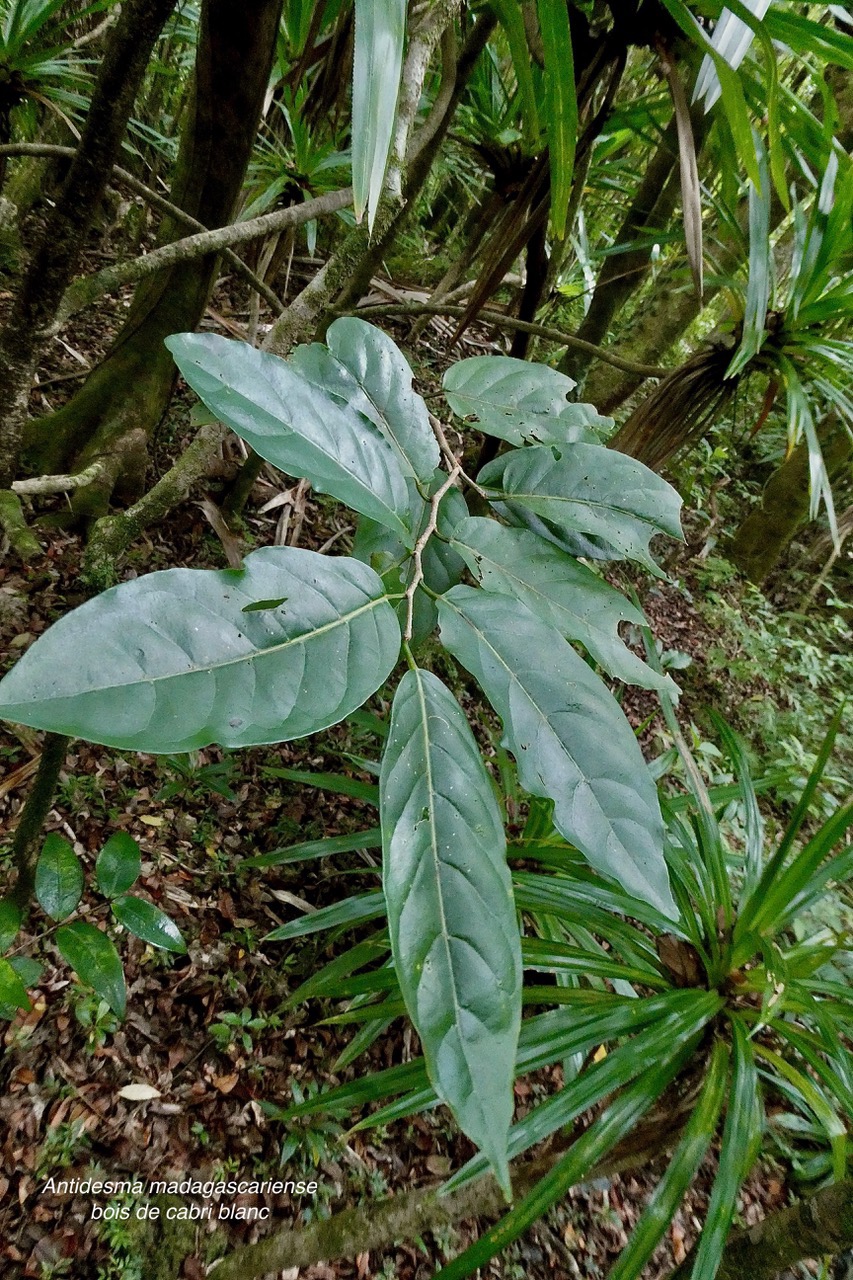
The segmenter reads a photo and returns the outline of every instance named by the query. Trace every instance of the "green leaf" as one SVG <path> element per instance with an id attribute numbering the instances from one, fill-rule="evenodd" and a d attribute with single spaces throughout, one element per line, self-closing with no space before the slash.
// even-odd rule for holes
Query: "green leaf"
<path id="1" fill-rule="evenodd" d="M 507 1215 L 435 1276 L 433 1280 L 461 1280 L 472 1273 L 544 1215 L 569 1188 L 581 1181 L 636 1125 L 639 1119 L 653 1106 L 682 1063 L 678 1056 L 656 1063 L 624 1088 L 555 1165 Z"/>
<path id="2" fill-rule="evenodd" d="M 135 936 L 152 945 L 175 953 L 185 953 L 187 949 L 183 938 L 176 924 L 161 910 L 146 900 L 133 896 L 125 896 L 115 899 L 111 904 L 111 908 L 117 920 Z"/>
<path id="3" fill-rule="evenodd" d="M 381 834 L 379 828 L 373 828 L 367 831 L 304 842 L 284 848 L 273 850 L 268 853 L 244 859 L 240 863 L 241 868 L 262 868 L 293 863 L 325 857 L 339 853 L 381 847 Z"/>
<path id="4" fill-rule="evenodd" d="M 0 1005 L 7 1010 L 14 1010 L 21 1009 L 28 1011 L 31 1007 L 25 986 L 20 977 L 7 959 L 0 957 Z M 5 1011 L 1 1016 L 9 1016 Z"/>
<path id="5" fill-rule="evenodd" d="M 94 926 L 86 922 L 78 921 L 57 930 L 55 941 L 60 952 L 82 981 L 93 988 L 119 1017 L 124 1017 L 126 1005 L 126 987 L 121 960 L 113 944 L 108 937 Z"/>
<path id="6" fill-rule="evenodd" d="M 533 532 L 504 526 L 492 519 L 471 516 L 457 527 L 451 542 L 486 590 L 513 595 L 568 639 L 580 642 L 611 676 L 641 687 L 677 693 L 677 687 L 669 676 L 659 675 L 626 646 L 617 632 L 621 621 L 643 627 L 646 622 L 641 612 L 597 574 Z"/>
<path id="7" fill-rule="evenodd" d="M 418 669 L 407 672 L 396 691 L 380 780 L 383 845 L 383 880 L 396 973 L 405 1003 L 423 1045 L 430 1080 L 467 1135 L 487 1154 L 506 1196 L 511 1195 L 505 1143 L 513 1111 L 512 1084 L 521 1013 L 521 952 L 500 812 L 474 737 L 456 700 L 436 676 Z"/>
<path id="8" fill-rule="evenodd" d="M 208 334 L 176 334 L 165 341 L 185 379 L 212 411 L 262 456 L 289 475 L 306 477 L 317 491 L 326 492 L 356 510 L 395 530 L 405 541 L 411 536 L 407 524 L 409 501 L 405 478 L 397 453 L 366 417 L 305 377 L 284 360 L 243 343 Z"/>
<path id="9" fill-rule="evenodd" d="M 570 446 L 558 459 L 553 449 L 543 446 L 512 451 L 486 466 L 477 480 L 493 493 L 490 499 L 523 523 L 528 512 L 544 519 L 557 532 L 576 532 L 602 538 L 612 548 L 611 557 L 636 559 L 658 576 L 662 575 L 650 552 L 650 539 L 661 531 L 682 539 L 679 515 L 682 500 L 673 488 L 643 464 L 621 453 L 594 445 L 578 444 Z"/>
<path id="10" fill-rule="evenodd" d="M 384 681 L 397 660 L 400 640 L 399 623 L 374 571 L 354 560 L 328 557 L 302 549 L 266 548 L 247 556 L 243 570 L 208 571 L 176 569 L 151 574 L 111 589 L 65 616 L 37 640 L 0 684 L 0 716 L 124 749 L 158 753 L 186 752 L 216 741 L 232 747 L 284 741 L 310 734 L 335 723 L 362 704 Z M 299 602 L 271 612 L 243 613 L 243 607 L 254 600 L 277 596 Z"/>
<path id="11" fill-rule="evenodd" d="M 511 357 L 493 356 L 477 356 L 458 361 L 445 372 L 443 383 L 445 396 L 453 412 L 462 418 L 475 417 L 480 430 L 517 446 L 526 441 L 542 444 L 562 445 L 591 438 L 590 431 L 601 431 L 612 425 L 612 420 L 600 417 L 591 405 L 568 402 L 567 397 L 576 385 L 572 379 L 548 366 Z"/>
<path id="12" fill-rule="evenodd" d="M 461 586 L 453 588 L 438 604 L 442 640 L 451 653 L 474 675 L 503 721 L 506 743 L 516 758 L 522 784 L 531 794 L 554 800 L 554 825 L 600 872 L 617 880 L 627 891 L 672 918 L 677 916 L 663 856 L 663 827 L 655 788 L 629 724 L 604 684 L 558 632 L 510 597 Z"/>
<path id="13" fill-rule="evenodd" d="M 351 926 L 385 916 L 386 911 L 384 895 L 380 890 L 359 895 L 306 914 L 272 931 L 264 937 L 264 941 L 283 941 L 339 926 Z"/>
<path id="14" fill-rule="evenodd" d="M 545 121 L 548 141 L 551 184 L 550 224 L 554 235 L 561 239 L 565 233 L 567 214 L 572 187 L 576 145 L 579 129 L 573 50 L 566 0 L 538 0 L 538 14 L 544 54 Z"/>
<path id="15" fill-rule="evenodd" d="M 515 0 L 495 0 L 494 7 L 505 33 L 521 98 L 521 122 L 525 145 L 529 153 L 537 152 L 540 142 L 540 126 L 535 87 L 532 72 L 532 63 L 523 20 L 521 8 Z"/>
<path id="16" fill-rule="evenodd" d="M 360 221 L 366 208 L 371 231 L 379 202 L 391 145 L 401 71 L 406 27 L 406 0 L 355 0 L 355 28 L 352 106 L 352 168 L 355 216 Z"/>
<path id="17" fill-rule="evenodd" d="M 339 795 L 343 795 L 363 802 L 374 807 L 378 807 L 379 799 L 378 786 L 343 774 L 276 767 L 265 767 L 261 770 L 265 777 L 278 778 Z"/>
<path id="18" fill-rule="evenodd" d="M 141 862 L 139 846 L 136 841 L 125 832 L 117 831 L 109 838 L 98 856 L 95 870 L 98 887 L 107 898 L 114 898 L 127 892 L 137 879 L 140 873 Z"/>
<path id="19" fill-rule="evenodd" d="M 732 1031 L 733 1071 L 717 1172 L 692 1272 L 692 1280 L 714 1280 L 719 1268 L 720 1260 L 736 1214 L 738 1194 L 755 1158 L 761 1139 L 761 1112 L 758 1077 L 751 1043 L 740 1019 L 734 1016 L 731 1021 Z"/>
<path id="20" fill-rule="evenodd" d="M 8 950 L 18 933 L 23 919 L 23 913 L 20 907 L 9 898 L 0 900 L 0 952 Z"/>
<path id="21" fill-rule="evenodd" d="M 677 1209 L 700 1165 L 714 1136 L 724 1097 L 728 1071 L 729 1051 L 724 1042 L 716 1041 L 703 1086 L 679 1143 L 651 1199 L 635 1228 L 629 1242 L 609 1274 L 608 1280 L 637 1280 L 655 1249 L 673 1220 Z"/>
<path id="22" fill-rule="evenodd" d="M 328 347 L 339 362 L 352 375 L 366 402 L 366 414 L 396 451 L 407 472 L 425 483 L 431 483 L 441 458 L 438 443 L 431 428 L 426 403 L 412 388 L 412 370 L 399 348 L 382 330 L 355 317 L 341 317 L 331 325 L 326 336 Z"/>
<path id="23" fill-rule="evenodd" d="M 55 833 L 50 833 L 46 838 L 36 866 L 35 877 L 35 891 L 37 899 L 48 916 L 55 920 L 65 919 L 75 910 L 83 894 L 84 874 L 80 862 L 68 841 Z"/>

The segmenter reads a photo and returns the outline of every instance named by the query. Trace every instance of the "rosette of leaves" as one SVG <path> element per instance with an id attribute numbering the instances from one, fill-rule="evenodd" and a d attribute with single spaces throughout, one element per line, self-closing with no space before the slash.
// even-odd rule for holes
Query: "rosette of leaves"
<path id="1" fill-rule="evenodd" d="M 552 808 L 554 830 L 589 862 L 589 895 L 623 892 L 657 922 L 677 916 L 663 852 L 664 828 L 656 792 L 633 733 L 607 685 L 574 644 L 614 676 L 664 689 L 669 686 L 618 639 L 618 623 L 643 616 L 576 557 L 592 545 L 600 557 L 633 559 L 657 572 L 649 544 L 658 532 L 680 537 L 678 494 L 646 468 L 595 443 L 595 411 L 566 401 L 573 383 L 544 367 L 496 357 L 460 364 L 446 387 L 449 404 L 515 444 L 475 487 L 496 516 L 470 515 L 458 460 L 434 428 L 404 356 L 383 332 L 355 318 L 332 324 L 325 343 L 298 348 L 288 361 L 216 336 L 183 334 L 167 340 L 181 372 L 212 413 L 274 465 L 349 506 L 360 517 L 353 555 L 333 557 L 290 547 L 265 548 L 248 555 L 241 570 L 168 569 L 116 586 L 67 615 L 36 641 L 0 685 L 0 715 L 27 724 L 149 754 L 187 752 L 215 742 L 230 748 L 287 741 L 317 732 L 357 711 L 404 664 L 408 669 L 396 685 L 379 777 L 383 891 L 341 909 L 352 922 L 387 912 L 394 982 L 423 1043 L 428 1084 L 479 1147 L 508 1195 L 513 1082 L 521 1025 L 523 944 L 507 865 L 502 814 L 475 736 L 452 690 L 415 658 L 416 642 L 439 627 L 439 642 L 465 668 L 500 719 L 523 789 Z"/>
<path id="2" fill-rule="evenodd" d="M 853 997 L 848 977 L 853 957 L 845 928 L 794 929 L 853 879 L 853 803 L 814 826 L 820 787 L 838 724 L 837 717 L 781 838 L 768 842 L 757 796 L 773 789 L 773 776 L 753 780 L 742 742 L 722 720 L 715 721 L 736 781 L 707 789 L 681 739 L 664 694 L 687 785 L 669 786 L 663 802 L 666 852 L 679 917 L 674 922 L 621 887 L 604 885 L 554 825 L 551 807 L 534 800 L 523 832 L 508 845 L 516 904 L 522 914 L 523 1016 L 515 1065 L 517 1078 L 559 1065 L 564 1082 L 510 1127 L 507 1152 L 527 1191 L 503 1219 L 439 1272 L 435 1280 L 456 1280 L 474 1273 L 561 1200 L 571 1186 L 637 1161 L 637 1151 L 669 1156 L 651 1198 L 609 1277 L 640 1278 L 709 1150 L 719 1152 L 710 1199 L 699 1239 L 677 1275 L 714 1280 L 737 1211 L 739 1192 L 768 1136 L 784 1151 L 799 1143 L 795 1167 L 813 1180 L 836 1181 L 847 1176 L 853 1108 Z M 351 1064 L 406 1008 L 403 985 L 389 963 L 389 930 L 382 926 L 309 978 L 288 1000 L 292 1007 L 314 998 L 347 1003 L 326 1021 L 356 1027 L 356 1034 L 335 1069 Z M 431 1109 L 439 1099 L 425 1056 L 267 1112 L 284 1122 L 325 1115 L 348 1119 L 350 1130 L 366 1130 Z M 378 891 L 311 915 L 277 933 L 287 937 L 389 915 Z M 483 1152 L 450 1176 L 441 1193 L 449 1195 L 488 1173 Z"/>

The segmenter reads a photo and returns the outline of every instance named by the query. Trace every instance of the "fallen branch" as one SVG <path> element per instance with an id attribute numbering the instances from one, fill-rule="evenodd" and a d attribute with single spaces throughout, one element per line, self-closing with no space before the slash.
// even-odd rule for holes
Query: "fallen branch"
<path id="1" fill-rule="evenodd" d="M 224 251 L 234 245 L 250 242 L 338 211 L 348 206 L 352 200 L 352 189 L 342 189 L 247 221 L 195 234 L 169 243 L 131 260 L 109 266 L 94 274 L 74 281 L 65 292 L 54 320 L 45 333 L 45 337 L 55 336 L 71 317 L 102 296 L 179 264 Z"/>
<path id="2" fill-rule="evenodd" d="M 477 320 L 499 327 L 531 334 L 564 346 L 573 347 L 623 371 L 647 378 L 662 379 L 673 370 L 663 367 L 637 363 L 623 358 L 608 349 L 575 337 L 555 328 L 521 320 L 489 309 L 483 309 L 478 312 Z M 369 304 L 337 313 L 364 315 L 379 313 L 393 316 L 446 315 L 457 317 L 465 314 L 466 308 L 444 302 L 432 303 L 411 302 L 399 304 Z"/>
<path id="3" fill-rule="evenodd" d="M 47 475 L 13 482 L 10 489 L 19 496 L 29 496 L 70 492 L 87 486 L 95 482 L 105 474 L 106 466 L 102 461 L 97 461 L 78 473 L 63 475 Z"/>
<path id="4" fill-rule="evenodd" d="M 114 166 L 112 176 L 152 206 L 190 229 L 200 232 L 209 230 L 202 223 L 121 167 Z M 276 294 L 251 269 L 240 257 L 229 248 L 224 248 L 221 255 L 236 273 L 248 282 L 252 289 L 265 299 L 277 315 L 283 308 L 283 304 Z M 58 145 L 35 143 L 0 144 L 0 156 L 26 156 L 52 158 L 74 158 L 75 148 Z"/>

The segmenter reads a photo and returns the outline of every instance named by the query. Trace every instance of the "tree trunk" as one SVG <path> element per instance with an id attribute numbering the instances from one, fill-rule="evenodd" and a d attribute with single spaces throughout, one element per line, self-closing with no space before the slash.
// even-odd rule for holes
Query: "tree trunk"
<path id="1" fill-rule="evenodd" d="M 177 373 L 163 340 L 172 333 L 195 330 L 202 316 L 216 275 L 217 257 L 209 257 L 175 266 L 140 284 L 127 320 L 108 355 L 66 406 L 31 429 L 32 457 L 39 470 L 52 471 L 84 467 L 101 458 L 107 463 L 103 483 L 79 491 L 74 509 L 85 515 L 102 514 L 117 483 L 123 496 L 137 496 L 144 484 L 148 441 L 168 406 Z M 207 0 L 203 7 L 193 93 L 188 123 L 182 137 L 173 202 L 211 229 L 228 224 L 236 206 L 258 128 L 279 26 L 281 0 L 253 0 L 236 7 L 227 0 Z M 169 218 L 161 228 L 161 243 L 173 241 L 183 230 Z"/>
<path id="2" fill-rule="evenodd" d="M 127 0 L 116 24 L 99 71 L 78 149 L 66 180 L 46 224 L 0 338 L 0 403 L 5 410 L 0 429 L 0 489 L 8 488 L 16 473 L 31 386 L 46 327 L 52 320 L 63 293 L 73 277 L 96 210 L 106 188 L 155 39 L 174 6 L 176 0 Z"/>
<path id="3" fill-rule="evenodd" d="M 765 580 L 800 527 L 809 519 L 809 458 L 807 444 L 803 442 L 796 447 L 787 461 L 773 473 L 766 485 L 760 502 L 745 519 L 735 534 L 729 549 L 730 558 L 747 578 L 759 585 Z M 826 469 L 831 482 L 849 468 L 853 451 L 853 441 L 847 429 L 834 416 L 827 419 L 822 447 Z"/>

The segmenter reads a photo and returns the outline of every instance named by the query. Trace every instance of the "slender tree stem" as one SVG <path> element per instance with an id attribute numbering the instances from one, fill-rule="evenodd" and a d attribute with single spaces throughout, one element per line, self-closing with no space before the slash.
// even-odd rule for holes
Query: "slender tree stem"
<path id="1" fill-rule="evenodd" d="M 32 787 L 23 807 L 13 838 L 11 851 L 13 864 L 17 871 L 17 880 L 9 896 L 25 912 L 29 906 L 34 892 L 36 858 L 35 847 L 53 802 L 56 787 L 69 742 L 68 736 L 48 732 L 44 740 L 41 757 Z"/>
<path id="2" fill-rule="evenodd" d="M 656 365 L 641 364 L 625 359 L 607 348 L 595 345 L 551 327 L 525 321 L 492 310 L 482 309 L 477 314 L 477 320 L 499 327 L 531 334 L 562 345 L 574 347 L 590 354 L 599 360 L 626 372 L 636 374 L 644 378 L 663 378 L 672 370 Z M 345 314 L 357 314 L 363 316 L 372 314 L 401 315 L 439 315 L 462 316 L 466 311 L 465 307 L 442 302 L 432 303 L 411 302 L 400 304 L 372 304 L 346 310 Z"/>

